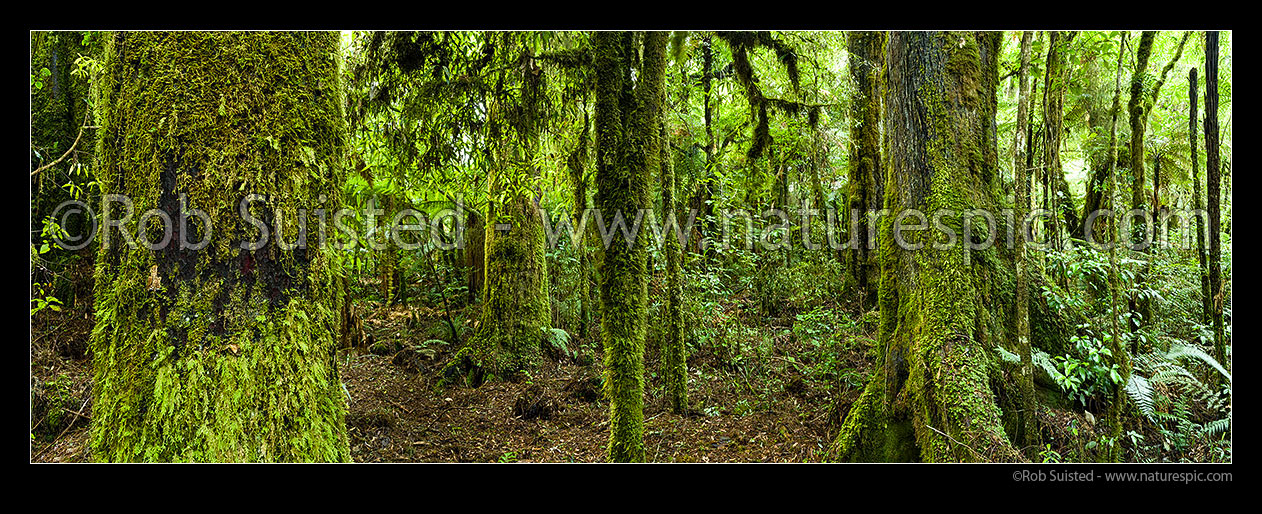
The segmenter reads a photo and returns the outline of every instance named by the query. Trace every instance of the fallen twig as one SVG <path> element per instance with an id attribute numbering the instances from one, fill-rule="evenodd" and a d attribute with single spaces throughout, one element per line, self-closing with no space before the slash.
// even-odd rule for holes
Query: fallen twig
<path id="1" fill-rule="evenodd" d="M 30 176 L 33 177 L 40 172 L 61 162 L 75 150 L 85 128 L 96 128 L 87 126 L 88 113 L 85 112 L 83 125 L 80 128 L 78 135 L 70 148 L 60 157 L 54 161 L 38 168 L 31 172 Z"/>

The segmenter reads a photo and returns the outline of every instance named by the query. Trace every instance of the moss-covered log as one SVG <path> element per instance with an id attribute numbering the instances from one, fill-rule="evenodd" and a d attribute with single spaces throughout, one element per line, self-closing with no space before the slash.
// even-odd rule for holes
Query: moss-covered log
<path id="1" fill-rule="evenodd" d="M 1004 430 L 996 393 L 1002 382 L 993 378 L 996 367 L 993 348 L 1006 340 L 1012 315 L 1001 299 L 1008 296 L 1010 257 L 1000 254 L 1001 244 L 982 250 L 970 249 L 968 237 L 940 247 L 936 231 L 902 231 L 903 240 L 910 245 L 925 244 L 914 251 L 897 244 L 893 235 L 896 215 L 883 218 L 880 249 L 881 277 L 879 293 L 879 357 L 871 380 L 847 417 L 833 447 L 833 458 L 845 461 L 999 461 L 1023 459 Z M 998 181 L 995 130 L 997 59 L 1001 39 L 998 33 L 908 33 L 891 33 L 887 47 L 886 132 L 889 167 L 883 205 L 893 213 L 915 208 L 926 214 L 948 209 L 957 215 L 941 217 L 941 223 L 960 235 L 967 223 L 975 234 L 985 234 L 976 222 L 958 214 L 971 208 L 997 211 Z"/>
<path id="2" fill-rule="evenodd" d="M 326 250 L 316 246 L 314 213 L 307 212 L 307 247 L 296 246 L 300 209 L 340 208 L 345 131 L 341 110 L 337 33 L 250 33 L 142 32 L 113 34 L 107 46 L 101 90 L 98 178 L 104 193 L 126 195 L 135 205 L 127 228 L 134 239 L 162 240 L 161 225 L 155 217 L 137 232 L 138 214 L 157 207 L 173 218 L 170 243 L 156 250 L 125 243 L 118 229 L 105 227 L 96 272 L 96 323 L 91 340 L 95 371 L 91 440 L 93 458 L 100 461 L 347 461 L 350 457 L 344 422 L 346 402 L 335 359 L 342 291 Z M 253 250 L 263 232 L 238 212 L 244 198 L 248 214 L 270 228 L 266 243 Z M 181 223 L 178 216 L 187 209 L 203 210 L 211 222 L 209 230 L 196 215 Z M 196 242 L 209 241 L 202 249 L 185 248 L 180 241 Z M 113 218 L 121 218 L 123 207 L 112 203 Z"/>

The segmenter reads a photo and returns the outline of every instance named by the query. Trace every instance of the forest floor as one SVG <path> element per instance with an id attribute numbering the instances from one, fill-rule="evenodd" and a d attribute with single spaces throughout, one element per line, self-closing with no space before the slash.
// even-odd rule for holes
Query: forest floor
<path id="1" fill-rule="evenodd" d="M 359 462 L 599 462 L 605 459 L 608 436 L 608 404 L 601 392 L 603 361 L 598 343 L 588 343 L 589 358 L 544 358 L 540 370 L 512 381 L 490 381 L 475 389 L 456 384 L 438 388 L 439 372 L 455 350 L 443 344 L 424 354 L 411 351 L 370 353 L 366 347 L 339 350 L 340 376 L 350 396 L 347 423 L 353 461 Z M 853 386 L 836 396 L 790 356 L 804 353 L 790 337 L 774 337 L 772 355 L 733 366 L 728 359 L 704 352 L 689 357 L 689 414 L 680 416 L 670 412 L 658 374 L 657 350 L 651 345 L 646 352 L 645 441 L 647 460 L 663 462 L 811 462 L 821 460 L 846 411 L 861 391 Z M 31 361 L 32 399 L 32 462 L 89 462 L 88 429 L 91 414 L 91 362 L 85 351 L 92 323 L 58 314 L 34 325 Z M 423 307 L 385 306 L 369 302 L 361 314 L 365 339 L 390 343 L 380 347 L 406 348 L 422 341 L 406 325 L 440 323 L 440 312 Z M 845 364 L 866 376 L 867 359 L 855 351 Z"/>
<path id="2" fill-rule="evenodd" d="M 352 398 L 347 421 L 353 459 L 358 462 L 604 462 L 608 437 L 608 403 L 601 394 L 602 357 L 596 344 L 594 358 L 545 358 L 539 370 L 511 381 L 490 381 L 475 389 L 458 385 L 438 387 L 439 373 L 454 350 L 446 345 L 437 345 L 434 353 L 379 355 L 349 349 L 340 356 L 343 380 Z M 838 413 L 828 392 L 807 386 L 809 381 L 792 362 L 767 359 L 767 369 L 725 367 L 721 359 L 698 356 L 689 361 L 689 414 L 680 416 L 671 413 L 657 372 L 657 352 L 652 347 L 646 352 L 645 433 L 646 459 L 661 462 L 800 462 L 820 460 L 834 435 Z M 408 307 L 378 308 L 365 314 L 363 328 L 379 343 L 399 334 L 407 334 L 406 321 L 413 314 Z M 791 355 L 795 349 L 782 347 L 778 350 Z M 859 395 L 857 389 L 849 394 L 851 401 Z"/>

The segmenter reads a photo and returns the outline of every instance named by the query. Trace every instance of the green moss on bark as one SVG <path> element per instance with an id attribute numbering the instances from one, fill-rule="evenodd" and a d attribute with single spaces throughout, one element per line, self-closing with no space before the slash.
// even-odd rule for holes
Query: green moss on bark
<path id="1" fill-rule="evenodd" d="M 1000 249 L 969 250 L 962 239 L 939 249 L 937 231 L 903 232 L 905 242 L 926 244 L 921 250 L 904 250 L 894 241 L 894 217 L 882 218 L 880 304 L 880 364 L 858 404 L 852 408 L 832 449 L 838 460 L 984 461 L 1021 459 L 1004 430 L 994 388 L 992 348 L 1005 338 L 1010 314 L 999 298 L 1012 296 L 1011 277 L 1001 272 L 1010 256 L 999 255 Z M 894 212 L 915 208 L 927 214 L 946 209 L 958 213 L 940 221 L 961 236 L 965 225 L 978 226 L 958 214 L 968 209 L 997 209 L 997 156 L 994 147 L 995 88 L 999 39 L 996 33 L 894 33 L 888 42 L 887 145 L 890 154 L 884 206 Z"/>
<path id="2" fill-rule="evenodd" d="M 682 293 L 681 272 L 681 246 L 679 240 L 672 234 L 668 234 L 665 243 L 667 282 L 667 324 L 663 346 L 664 374 L 666 385 L 666 391 L 673 413 L 684 414 L 688 410 L 686 349 L 683 337 L 683 318 L 681 306 Z M 661 130 L 663 202 L 664 212 L 669 216 L 677 216 L 675 212 L 677 208 L 675 197 L 677 186 L 677 181 L 670 153 L 666 127 L 663 122 Z"/>
<path id="3" fill-rule="evenodd" d="M 609 226 L 618 212 L 628 221 L 641 209 L 649 208 L 649 179 L 660 155 L 658 138 L 667 36 L 660 32 L 638 34 L 599 32 L 593 35 L 596 74 L 597 184 L 596 205 Z M 601 269 L 602 333 L 605 348 L 606 394 L 610 401 L 610 429 L 609 460 L 617 462 L 639 462 L 645 459 L 643 439 L 643 360 L 647 291 L 645 241 L 644 231 L 640 231 L 632 242 L 617 240 L 606 249 Z M 631 67 L 641 39 L 643 43 L 643 57 L 637 86 L 632 88 Z"/>
<path id="4" fill-rule="evenodd" d="M 856 94 L 850 105 L 850 130 L 852 135 L 849 150 L 848 212 L 864 213 L 877 211 L 882 207 L 884 179 L 880 148 L 881 78 L 884 71 L 885 34 L 881 32 L 851 32 L 848 37 L 850 75 L 856 87 Z M 869 308 L 875 305 L 879 266 L 874 251 L 868 249 L 869 233 L 866 219 L 858 223 L 857 248 L 847 254 L 850 279 L 862 295 L 864 307 Z"/>
<path id="5" fill-rule="evenodd" d="M 290 248 L 277 242 L 296 243 L 299 209 L 340 208 L 344 137 L 335 33 L 247 33 L 145 32 L 113 34 L 108 42 L 102 78 L 97 170 L 103 193 L 128 195 L 136 208 L 127 229 L 135 235 L 138 213 L 158 207 L 175 217 L 173 241 L 160 251 L 125 244 L 115 229 L 100 250 L 96 272 L 96 324 L 91 337 L 95 374 L 91 445 L 94 459 L 101 461 L 346 461 L 350 458 L 344 423 L 346 403 L 335 359 L 342 290 L 325 249 L 318 248 L 314 212 L 307 212 L 308 248 Z M 249 209 L 271 229 L 268 245 L 253 251 L 240 248 L 242 243 L 256 241 L 259 233 L 238 214 L 238 205 L 247 194 L 263 195 Z M 188 208 L 204 210 L 212 222 L 209 244 L 200 250 L 180 249 L 179 240 L 199 241 L 206 233 L 197 217 L 189 217 L 188 232 L 180 233 L 181 196 Z"/>

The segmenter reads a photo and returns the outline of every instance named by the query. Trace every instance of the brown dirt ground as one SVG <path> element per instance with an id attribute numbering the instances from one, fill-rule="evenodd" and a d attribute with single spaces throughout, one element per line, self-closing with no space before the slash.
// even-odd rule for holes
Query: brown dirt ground
<path id="1" fill-rule="evenodd" d="M 580 365 L 581 359 L 545 359 L 540 369 L 527 378 L 489 382 L 476 389 L 460 386 L 436 387 L 439 371 L 453 352 L 449 347 L 409 369 L 392 363 L 392 355 L 374 355 L 365 348 L 344 348 L 338 355 L 342 379 L 350 397 L 347 422 L 352 458 L 358 462 L 603 462 L 608 438 L 608 405 L 598 389 L 603 366 L 597 343 L 595 347 L 594 364 Z M 837 422 L 861 391 L 846 386 L 835 402 L 826 386 L 802 374 L 802 366 L 781 356 L 801 354 L 789 337 L 776 337 L 772 357 L 747 361 L 737 368 L 706 352 L 689 357 L 689 398 L 694 410 L 685 416 L 672 414 L 662 394 L 661 380 L 657 378 L 658 359 L 652 343 L 646 353 L 645 440 L 647 459 L 662 462 L 818 462 L 836 432 Z M 42 316 L 33 326 L 31 366 L 33 439 L 30 459 L 35 462 L 80 462 L 90 460 L 86 430 L 91 413 L 91 360 L 63 349 L 69 346 L 85 347 L 91 322 L 70 323 L 61 316 Z M 363 313 L 362 329 L 376 341 L 417 344 L 424 338 L 407 327 L 439 323 L 442 313 L 429 308 L 377 307 Z M 42 425 L 47 384 L 63 374 L 62 383 L 68 384 L 71 412 L 83 404 L 81 418 L 69 413 L 51 434 Z M 544 406 L 545 414 L 530 419 L 513 413 L 519 399 Z M 867 366 L 861 354 L 847 357 L 855 367 Z"/>

